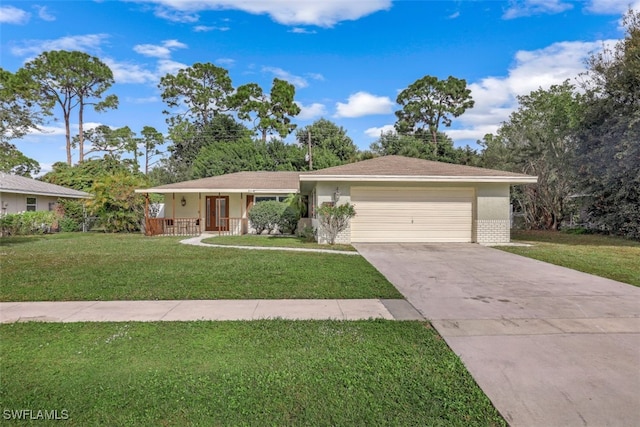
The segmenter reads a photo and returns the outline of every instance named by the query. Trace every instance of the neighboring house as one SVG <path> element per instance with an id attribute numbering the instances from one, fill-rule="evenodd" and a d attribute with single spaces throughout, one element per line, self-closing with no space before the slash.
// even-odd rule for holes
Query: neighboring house
<path id="1" fill-rule="evenodd" d="M 16 213 L 27 211 L 49 211 L 54 209 L 55 205 L 60 198 L 67 199 L 88 199 L 92 197 L 90 194 L 60 186 L 20 176 L 3 173 L 0 173 L 0 206 L 2 214 Z"/>
<path id="2" fill-rule="evenodd" d="M 398 156 L 385 156 L 372 159 L 310 172 L 242 172 L 135 191 L 142 193 L 165 193 L 165 212 L 173 217 L 164 221 L 175 227 L 179 217 L 190 217 L 191 228 L 183 226 L 182 233 L 193 234 L 203 231 L 215 231 L 241 235 L 250 231 L 246 221 L 246 211 L 262 197 L 283 197 L 296 191 L 308 197 L 313 226 L 318 227 L 314 209 L 325 203 L 353 203 L 356 211 L 349 228 L 338 236 L 337 242 L 344 243 L 368 242 L 459 242 L 502 243 L 510 241 L 510 185 L 537 182 L 537 177 L 528 175 Z M 319 240 L 324 241 L 322 230 L 318 230 Z M 166 229 L 147 234 L 167 233 Z"/>

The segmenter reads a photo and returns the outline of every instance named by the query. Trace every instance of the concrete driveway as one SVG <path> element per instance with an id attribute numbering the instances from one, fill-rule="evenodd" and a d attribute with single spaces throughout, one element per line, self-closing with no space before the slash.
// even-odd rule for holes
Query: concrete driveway
<path id="1" fill-rule="evenodd" d="M 393 283 L 405 296 L 434 326 L 464 363 L 477 382 L 511 426 L 640 426 L 640 289 L 626 284 L 582 273 L 474 244 L 355 244 L 358 251 Z"/>

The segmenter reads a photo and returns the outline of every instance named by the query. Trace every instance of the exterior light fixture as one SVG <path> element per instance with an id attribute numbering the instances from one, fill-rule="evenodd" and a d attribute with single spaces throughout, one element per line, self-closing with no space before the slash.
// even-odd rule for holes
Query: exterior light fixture
<path id="1" fill-rule="evenodd" d="M 181 201 L 181 206 L 184 206 L 182 207 L 186 206 L 186 200 L 184 196 L 182 196 Z"/>
<path id="2" fill-rule="evenodd" d="M 336 187 L 336 190 L 333 195 L 333 199 L 334 203 L 337 203 L 339 200 L 341 195 L 339 187 Z"/>

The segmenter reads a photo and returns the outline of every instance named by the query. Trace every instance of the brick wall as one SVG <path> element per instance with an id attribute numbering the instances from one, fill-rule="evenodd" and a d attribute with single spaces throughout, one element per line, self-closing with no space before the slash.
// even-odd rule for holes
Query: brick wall
<path id="1" fill-rule="evenodd" d="M 338 234 L 335 240 L 335 244 L 350 244 L 350 233 L 351 235 L 350 224 L 347 228 Z M 317 237 L 318 243 L 327 244 L 328 242 L 321 226 L 317 220 L 314 220 L 314 224 L 317 228 Z"/>
<path id="2" fill-rule="evenodd" d="M 510 242 L 510 220 L 476 220 L 477 239 L 477 243 L 506 243 Z"/>

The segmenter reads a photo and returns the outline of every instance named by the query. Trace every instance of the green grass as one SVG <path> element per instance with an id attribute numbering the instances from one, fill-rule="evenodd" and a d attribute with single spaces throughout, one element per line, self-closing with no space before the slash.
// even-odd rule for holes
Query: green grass
<path id="1" fill-rule="evenodd" d="M 22 323 L 0 326 L 2 340 L 0 397 L 4 409 L 66 410 L 70 419 L 64 425 L 129 425 L 144 426 L 181 425 L 368 426 L 376 425 L 419 426 L 502 426 L 506 424 L 467 372 L 458 358 L 426 323 L 417 322 L 369 321 L 348 322 L 332 321 L 276 321 L 246 322 L 122 323 L 82 323 L 68 324 Z"/>
<path id="2" fill-rule="evenodd" d="M 513 231 L 511 240 L 530 243 L 533 247 L 499 247 L 499 249 L 509 252 L 611 279 L 634 285 L 640 287 L 640 242 L 610 236 L 586 234 L 573 234 L 561 232 L 533 231 Z"/>
<path id="3" fill-rule="evenodd" d="M 354 246 L 342 244 L 329 245 L 319 244 L 315 242 L 308 242 L 304 239 L 299 237 L 293 236 L 241 235 L 243 236 L 219 236 L 203 239 L 204 243 L 224 245 L 254 246 L 271 247 L 298 248 L 332 250 L 351 251 L 355 251 Z"/>
<path id="4" fill-rule="evenodd" d="M 401 298 L 401 294 L 376 270 L 360 256 L 320 253 L 304 253 L 285 251 L 256 251 L 227 248 L 199 247 L 179 244 L 180 238 L 162 237 L 151 238 L 135 234 L 62 233 L 48 236 L 4 238 L 0 240 L 0 263 L 2 267 L 0 278 L 0 301 L 120 300 L 221 299 L 342 298 Z"/>

